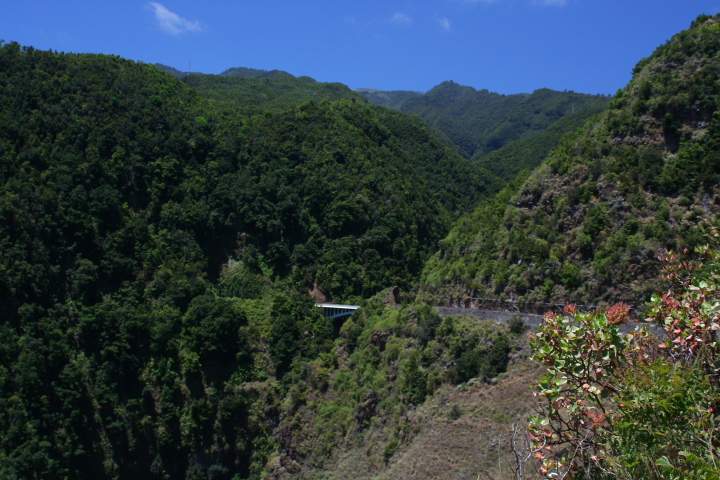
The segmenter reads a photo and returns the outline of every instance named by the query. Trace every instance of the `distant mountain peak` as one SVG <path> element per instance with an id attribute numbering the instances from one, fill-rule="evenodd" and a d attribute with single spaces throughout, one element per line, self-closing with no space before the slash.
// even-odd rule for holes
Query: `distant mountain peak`
<path id="1" fill-rule="evenodd" d="M 532 94 L 526 93 L 507 95 L 462 85 L 452 80 L 445 80 L 424 94 L 413 92 L 386 92 L 367 89 L 358 91 L 368 102 L 419 116 L 429 125 L 443 132 L 452 143 L 468 158 L 498 149 L 510 142 L 541 131 L 568 114 L 580 112 L 585 108 L 603 107 L 607 99 L 570 92 L 560 92 L 545 88 L 538 89 Z"/>

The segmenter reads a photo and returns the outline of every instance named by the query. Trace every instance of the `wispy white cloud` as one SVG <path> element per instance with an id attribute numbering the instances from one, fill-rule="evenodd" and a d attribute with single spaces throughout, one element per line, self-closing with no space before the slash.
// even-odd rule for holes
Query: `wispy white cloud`
<path id="1" fill-rule="evenodd" d="M 158 2 L 151 2 L 147 5 L 152 11 L 159 28 L 166 33 L 173 35 L 179 35 L 184 33 L 199 32 L 203 30 L 203 26 L 196 20 L 190 20 L 179 15 Z"/>
<path id="2" fill-rule="evenodd" d="M 437 20 L 441 29 L 445 31 L 449 31 L 452 29 L 452 25 L 450 19 L 446 17 L 442 17 Z"/>
<path id="3" fill-rule="evenodd" d="M 413 23 L 413 18 L 407 14 L 400 12 L 395 12 L 390 18 L 390 22 L 399 25 L 403 25 L 408 26 Z"/>

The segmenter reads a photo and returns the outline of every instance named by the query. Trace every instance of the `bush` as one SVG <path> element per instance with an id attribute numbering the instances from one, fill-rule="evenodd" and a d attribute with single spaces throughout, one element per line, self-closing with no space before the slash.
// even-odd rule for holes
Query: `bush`
<path id="1" fill-rule="evenodd" d="M 542 415 L 532 418 L 529 428 L 537 459 L 541 461 L 541 473 L 549 478 L 559 475 L 576 478 L 669 479 L 719 479 L 720 475 L 716 454 L 720 433 L 716 418 L 720 404 L 720 346 L 716 332 L 720 330 L 717 306 L 720 302 L 720 253 L 705 248 L 698 251 L 703 257 L 702 262 L 681 261 L 674 255 L 667 255 L 664 273 L 677 287 L 661 295 L 654 296 L 647 310 L 650 318 L 655 318 L 666 331 L 667 340 L 659 341 L 641 329 L 629 335 L 621 335 L 618 326 L 628 320 L 630 309 L 626 304 L 617 304 L 603 312 L 579 313 L 570 305 L 562 315 L 550 313 L 531 343 L 534 359 L 548 366 L 536 392 L 542 399 Z"/>
<path id="2" fill-rule="evenodd" d="M 421 369 L 419 359 L 419 353 L 413 350 L 408 357 L 401 365 L 401 375 L 400 380 L 402 393 L 409 403 L 416 405 L 423 402 L 427 393 L 426 387 L 427 383 L 427 376 L 423 369 Z"/>
<path id="3" fill-rule="evenodd" d="M 521 316 L 515 314 L 511 319 L 508 325 L 510 332 L 515 335 L 519 335 L 525 332 L 528 328 Z"/>
<path id="4" fill-rule="evenodd" d="M 694 366 L 685 366 L 663 359 L 659 359 L 652 363 L 630 370 L 624 380 L 622 389 L 617 396 L 618 412 L 612 431 L 608 433 L 606 462 L 624 478 L 648 478 L 649 473 L 655 471 L 658 478 L 708 479 L 716 478 L 720 472 L 713 464 L 713 456 L 708 456 L 708 445 L 712 445 L 716 433 L 714 426 L 714 407 L 720 399 L 703 371 Z"/>
<path id="5" fill-rule="evenodd" d="M 569 261 L 563 263 L 560 274 L 561 283 L 565 286 L 570 289 L 574 289 L 580 286 L 582 280 L 581 271 L 579 267 L 575 264 Z"/>
<path id="6" fill-rule="evenodd" d="M 453 404 L 448 414 L 449 419 L 454 421 L 455 420 L 459 419 L 462 415 L 463 414 L 462 410 L 457 404 Z"/>
<path id="7" fill-rule="evenodd" d="M 492 378 L 506 369 L 509 360 L 510 344 L 507 335 L 500 334 L 487 338 L 471 337 L 461 343 L 461 348 L 456 351 L 456 383 L 462 383 L 476 377 L 486 379 Z"/>
<path id="8" fill-rule="evenodd" d="M 383 457 L 386 464 L 387 464 L 397 450 L 399 446 L 399 441 L 397 437 L 393 437 L 387 444 L 383 452 Z"/>

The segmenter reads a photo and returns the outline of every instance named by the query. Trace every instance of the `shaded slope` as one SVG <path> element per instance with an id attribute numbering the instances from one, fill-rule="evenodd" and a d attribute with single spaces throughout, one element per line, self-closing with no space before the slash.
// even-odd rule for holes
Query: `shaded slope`
<path id="1" fill-rule="evenodd" d="M 233 228 L 241 232 L 263 252 L 264 260 L 276 274 L 291 274 L 311 287 L 316 281 L 322 290 L 334 298 L 346 299 L 354 295 L 367 296 L 389 285 L 410 285 L 455 216 L 482 195 L 495 189 L 494 177 L 463 159 L 434 136 L 420 121 L 410 119 L 398 113 L 369 106 L 363 102 L 345 101 L 331 104 L 307 104 L 290 111 L 269 116 L 258 116 L 246 123 L 243 132 L 248 141 L 239 153 L 247 162 L 224 181 L 217 201 L 224 214 L 238 222 Z M 245 218 L 263 220 L 248 223 Z"/>
<path id="2" fill-rule="evenodd" d="M 639 301 L 658 286 L 658 254 L 665 248 L 685 248 L 700 243 L 707 224 L 715 224 L 720 208 L 717 198 L 720 167 L 720 119 L 717 114 L 720 97 L 720 20 L 716 17 L 700 17 L 690 30 L 679 34 L 636 67 L 632 82 L 615 97 L 607 114 L 563 142 L 515 194 L 507 192 L 460 221 L 443 243 L 439 253 L 428 263 L 423 276 L 425 290 L 440 299 L 470 295 L 539 300 L 571 301 L 588 303 L 605 299 Z"/>
<path id="3" fill-rule="evenodd" d="M 583 109 L 578 113 L 567 115 L 549 125 L 546 129 L 511 142 L 500 148 L 491 152 L 474 156 L 473 160 L 494 174 L 504 182 L 512 181 L 519 173 L 524 171 L 529 172 L 536 168 L 561 141 L 564 136 L 576 130 L 590 118 L 606 109 L 607 104 L 603 102 L 596 102 Z"/>

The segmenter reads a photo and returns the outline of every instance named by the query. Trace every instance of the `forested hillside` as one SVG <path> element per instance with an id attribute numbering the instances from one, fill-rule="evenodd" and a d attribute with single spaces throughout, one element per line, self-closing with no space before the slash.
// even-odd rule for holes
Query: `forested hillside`
<path id="1" fill-rule="evenodd" d="M 720 118 L 717 113 L 720 100 L 720 18 L 700 17 L 689 30 L 679 34 L 636 67 L 631 83 L 612 100 L 609 111 L 563 142 L 517 191 L 506 189 L 494 201 L 482 204 L 473 214 L 459 221 L 423 272 L 424 291 L 435 299 L 459 298 L 466 295 L 526 300 L 593 303 L 599 300 L 645 301 L 659 280 L 658 254 L 664 250 L 690 248 L 704 241 L 704 234 L 716 223 L 720 208 L 717 195 L 720 169 Z"/>
<path id="2" fill-rule="evenodd" d="M 203 98 L 187 84 L 154 67 L 107 56 L 56 54 L 8 44 L 0 49 L 0 300 L 0 478 L 258 478 L 277 445 L 274 429 L 281 410 L 279 403 L 293 383 L 287 372 L 332 347 L 336 327 L 317 314 L 306 291 L 315 286 L 337 300 L 367 297 L 388 285 L 410 285 L 457 213 L 469 206 L 490 186 L 491 179 L 440 141 L 419 121 L 354 100 L 309 102 L 251 117 L 236 115 Z"/>
<path id="3" fill-rule="evenodd" d="M 449 81 L 444 82 L 422 95 L 412 94 L 405 92 L 381 92 L 369 90 L 360 92 L 368 101 L 419 116 L 429 125 L 444 133 L 466 157 L 479 156 L 498 149 L 516 140 L 526 138 L 543 131 L 565 116 L 587 113 L 597 113 L 605 107 L 608 99 L 604 97 L 541 89 L 530 94 L 502 95 L 484 90 L 478 90 Z"/>
<path id="4" fill-rule="evenodd" d="M 277 112 L 310 101 L 350 99 L 360 99 L 360 96 L 341 83 L 321 83 L 309 77 L 297 77 L 283 71 L 277 70 L 268 71 L 242 67 L 230 68 L 217 75 L 192 72 L 182 72 L 164 65 L 155 66 L 189 85 L 197 92 L 212 103 L 215 109 L 234 115 L 239 113 L 248 114 L 269 111 Z"/>
<path id="5" fill-rule="evenodd" d="M 515 95 L 505 96 L 460 86 L 449 81 L 424 94 L 408 91 L 388 91 L 361 89 L 354 92 L 344 85 L 337 83 L 322 83 L 308 77 L 296 77 L 286 72 L 277 70 L 268 71 L 241 67 L 231 68 L 218 75 L 182 72 L 166 66 L 157 66 L 189 85 L 203 97 L 211 101 L 219 112 L 250 114 L 271 111 L 278 112 L 309 101 L 351 99 L 363 98 L 372 104 L 417 115 L 463 154 L 477 160 L 483 173 L 491 172 L 504 181 L 512 180 L 519 172 L 535 168 L 559 142 L 562 135 L 579 128 L 587 118 L 603 110 L 607 104 L 607 97 L 541 90 L 529 95 Z"/>
<path id="6" fill-rule="evenodd" d="M 221 75 L 191 74 L 183 76 L 182 81 L 194 88 L 200 95 L 211 100 L 217 108 L 230 108 L 235 112 L 252 113 L 270 110 L 278 111 L 288 107 L 310 101 L 334 100 L 360 98 L 357 94 L 344 85 L 337 83 L 320 83 L 309 77 L 297 77 L 281 71 L 274 71 L 254 74 L 243 69 L 230 69 Z"/>

